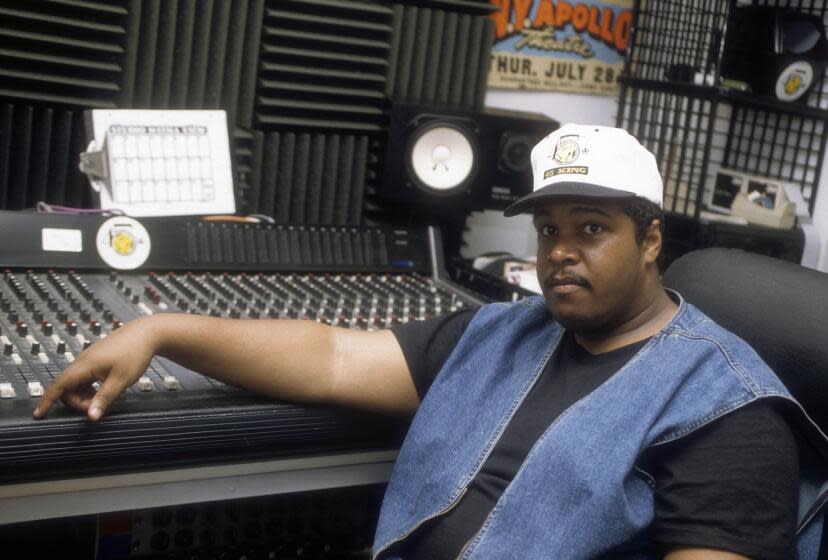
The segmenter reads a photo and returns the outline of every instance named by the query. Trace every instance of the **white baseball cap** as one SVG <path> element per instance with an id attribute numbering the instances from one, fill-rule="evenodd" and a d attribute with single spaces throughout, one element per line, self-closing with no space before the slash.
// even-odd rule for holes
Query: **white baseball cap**
<path id="1" fill-rule="evenodd" d="M 537 203 L 553 197 L 582 197 L 620 199 L 638 197 L 648 200 L 663 208 L 663 184 L 655 157 L 624 129 L 591 125 L 565 124 L 539 142 L 532 150 L 531 157 L 534 181 L 533 192 L 514 203 L 504 211 L 504 216 L 512 216 L 533 208 Z"/>

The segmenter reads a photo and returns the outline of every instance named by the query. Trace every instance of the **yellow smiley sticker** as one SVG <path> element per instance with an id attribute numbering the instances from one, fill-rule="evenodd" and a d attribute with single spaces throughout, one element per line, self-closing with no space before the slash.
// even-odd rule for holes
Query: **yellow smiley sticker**
<path id="1" fill-rule="evenodd" d="M 803 84 L 802 77 L 797 74 L 792 74 L 787 80 L 784 87 L 786 93 L 791 94 L 795 93 Z"/>
<path id="2" fill-rule="evenodd" d="M 132 235 L 126 232 L 120 232 L 112 238 L 111 245 L 115 252 L 121 255 L 130 255 L 134 250 L 134 239 Z"/>

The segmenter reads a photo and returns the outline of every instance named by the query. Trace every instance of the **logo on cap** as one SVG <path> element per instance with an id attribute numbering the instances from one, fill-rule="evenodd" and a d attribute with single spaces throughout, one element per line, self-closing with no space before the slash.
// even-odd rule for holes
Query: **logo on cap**
<path id="1" fill-rule="evenodd" d="M 544 180 L 553 177 L 564 174 L 585 175 L 589 175 L 588 167 L 584 166 L 569 166 L 565 167 L 562 167 L 550 169 L 545 171 L 544 176 Z"/>
<path id="2" fill-rule="evenodd" d="M 574 162 L 579 157 L 581 150 L 576 140 L 578 135 L 564 136 L 560 139 L 553 155 L 554 160 L 558 163 L 562 165 L 568 164 Z"/>

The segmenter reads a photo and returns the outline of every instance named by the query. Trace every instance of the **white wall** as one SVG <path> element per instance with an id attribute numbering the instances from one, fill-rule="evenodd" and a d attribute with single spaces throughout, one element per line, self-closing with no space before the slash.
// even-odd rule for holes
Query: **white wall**
<path id="1" fill-rule="evenodd" d="M 618 105 L 617 97 L 609 96 L 578 95 L 553 92 L 527 92 L 516 90 L 490 90 L 487 93 L 485 101 L 486 106 L 506 109 L 539 112 L 543 113 L 559 121 L 563 124 L 568 122 L 614 126 Z"/>
<path id="2" fill-rule="evenodd" d="M 819 233 L 822 254 L 818 269 L 824 272 L 828 272 L 828 151 L 823 156 L 823 165 L 821 175 L 819 179 L 819 187 L 813 217 L 813 222 Z"/>

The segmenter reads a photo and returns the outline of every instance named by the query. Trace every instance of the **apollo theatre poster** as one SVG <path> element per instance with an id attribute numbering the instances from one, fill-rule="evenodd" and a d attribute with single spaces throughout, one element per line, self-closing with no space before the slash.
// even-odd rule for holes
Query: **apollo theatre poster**
<path id="1" fill-rule="evenodd" d="M 625 53 L 631 37 L 633 19 L 632 0 L 617 0 L 570 2 L 559 0 L 491 0 L 499 8 L 491 16 L 495 23 L 495 41 L 492 51 L 488 86 L 495 88 L 555 91 L 604 95 L 618 95 L 618 76 L 623 69 Z"/>

